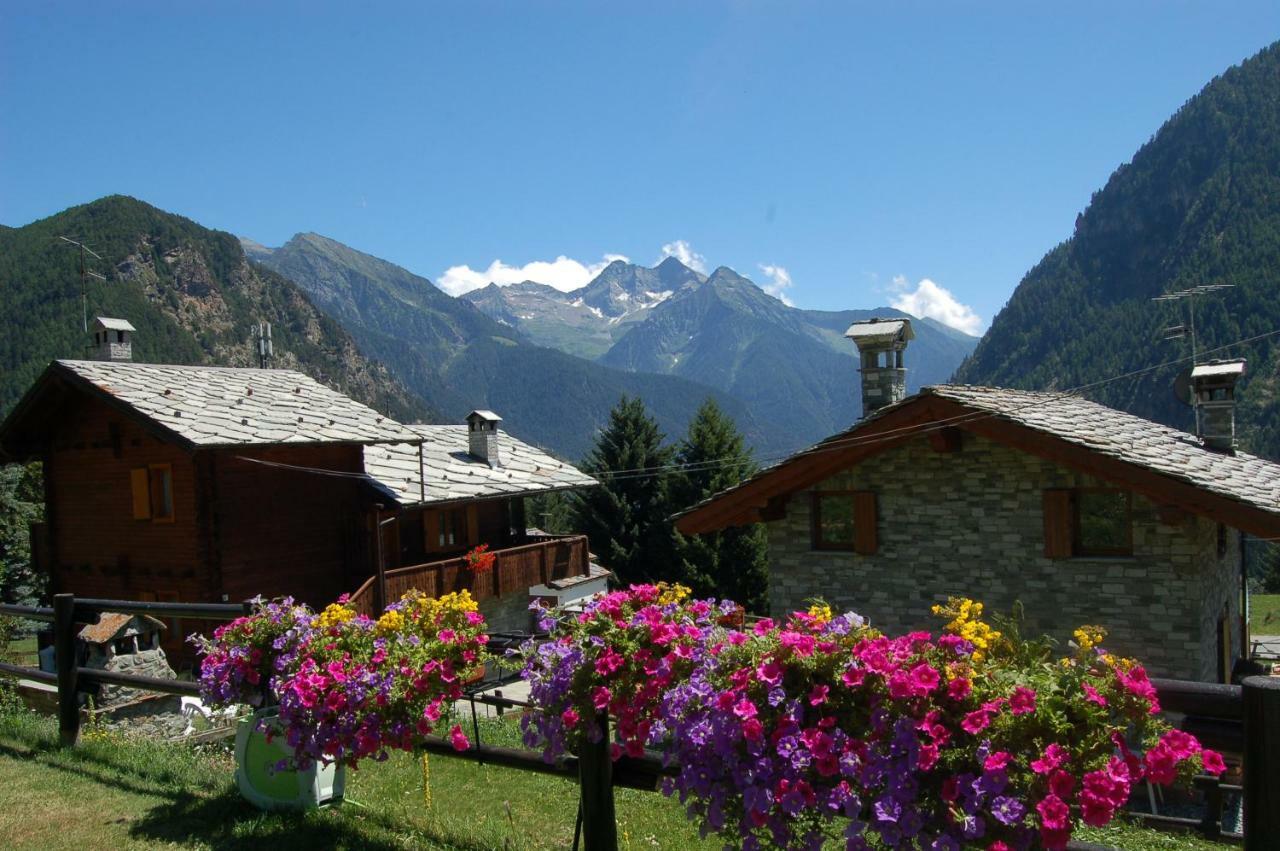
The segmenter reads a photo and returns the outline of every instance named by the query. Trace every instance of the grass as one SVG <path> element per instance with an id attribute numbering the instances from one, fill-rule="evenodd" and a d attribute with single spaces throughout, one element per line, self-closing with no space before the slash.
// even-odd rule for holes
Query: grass
<path id="1" fill-rule="evenodd" d="M 59 749 L 54 720 L 28 713 L 0 713 L 0 828 L 0 846 L 7 849 L 158 848 L 207 849 L 305 849 L 334 848 L 387 849 L 420 848 L 441 851 L 546 851 L 571 847 L 577 796 L 576 785 L 566 780 L 437 756 L 430 757 L 432 807 L 424 805 L 421 761 L 403 753 L 348 775 L 349 804 L 302 814 L 262 814 L 243 801 L 233 786 L 233 760 L 224 747 L 193 748 L 153 741 L 129 740 L 88 730 L 76 749 Z M 620 846 L 625 851 L 645 849 L 720 849 L 722 842 L 701 841 L 676 802 L 653 793 L 619 789 L 617 794 Z M 1227 847 L 1190 837 L 1121 827 L 1090 831 L 1080 838 L 1137 851 L 1220 851 Z M 515 745 L 512 727 L 493 723 L 481 727 L 486 743 Z"/>
<path id="2" fill-rule="evenodd" d="M 1280 635 L 1280 594 L 1254 594 L 1249 596 L 1250 610 L 1250 632 L 1254 635 Z"/>
<path id="3" fill-rule="evenodd" d="M 35 636 L 28 636 L 23 638 L 15 639 L 10 642 L 4 654 L 4 660 L 14 664 L 37 667 L 38 665 L 37 642 Z"/>

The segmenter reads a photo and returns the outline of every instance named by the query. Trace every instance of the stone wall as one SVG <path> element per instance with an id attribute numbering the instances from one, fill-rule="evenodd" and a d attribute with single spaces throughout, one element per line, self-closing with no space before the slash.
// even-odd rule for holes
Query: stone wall
<path id="1" fill-rule="evenodd" d="M 989 611 L 1010 612 L 1017 601 L 1024 606 L 1027 634 L 1049 634 L 1064 644 L 1078 624 L 1101 624 L 1109 630 L 1108 648 L 1141 659 L 1153 675 L 1212 680 L 1216 672 L 1216 621 L 1224 605 L 1233 613 L 1234 658 L 1238 653 L 1238 535 L 1229 531 L 1227 553 L 1217 557 L 1217 523 L 1194 517 L 1160 519 L 1155 503 L 1133 495 L 1133 557 L 1049 559 L 1044 557 L 1043 489 L 1105 486 L 1104 482 L 966 432 L 959 452 L 936 452 L 923 437 L 873 457 L 815 487 L 819 490 L 848 489 L 877 492 L 879 550 L 871 556 L 811 550 L 809 492 L 791 495 L 784 519 L 767 524 L 771 564 L 771 607 L 776 615 L 804 607 L 810 598 L 821 597 L 840 609 L 858 611 L 888 633 L 941 626 L 929 608 L 951 595 L 982 599 Z"/>
<path id="2" fill-rule="evenodd" d="M 483 600 L 479 604 L 479 612 L 486 617 L 488 631 L 493 632 L 513 631 L 526 632 L 531 630 L 532 620 L 529 610 L 530 597 L 526 592 L 517 592 Z"/>

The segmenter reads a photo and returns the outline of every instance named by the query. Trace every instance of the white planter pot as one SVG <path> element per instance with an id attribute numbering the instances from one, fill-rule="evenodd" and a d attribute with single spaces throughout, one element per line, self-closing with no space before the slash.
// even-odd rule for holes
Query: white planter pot
<path id="1" fill-rule="evenodd" d="M 252 716 L 239 720 L 236 736 L 236 783 L 243 797 L 262 810 L 302 810 L 342 801 L 345 783 L 345 767 L 341 765 L 324 766 L 317 763 L 304 770 L 275 770 L 278 764 L 292 755 L 291 751 L 283 742 L 283 731 L 279 732 L 274 742 L 268 743 L 265 730 L 279 724 L 275 719 L 276 709 L 260 709 Z"/>

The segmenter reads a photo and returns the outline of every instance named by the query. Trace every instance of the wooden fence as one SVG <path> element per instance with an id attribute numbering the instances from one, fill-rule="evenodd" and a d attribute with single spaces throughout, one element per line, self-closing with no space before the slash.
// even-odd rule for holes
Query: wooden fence
<path id="1" fill-rule="evenodd" d="M 526 593 L 531 586 L 587 574 L 589 567 L 588 541 L 585 536 L 539 536 L 529 543 L 493 551 L 496 559 L 491 570 L 477 574 L 469 568 L 464 557 L 460 557 L 390 570 L 384 573 L 385 591 L 383 599 L 388 603 L 398 600 L 407 590 L 416 589 L 434 597 L 465 589 L 478 601 L 507 594 Z M 378 578 L 374 576 L 361 585 L 349 598 L 358 613 L 373 617 L 379 612 Z"/>
<path id="2" fill-rule="evenodd" d="M 1245 679 L 1242 687 L 1173 680 L 1153 679 L 1164 711 L 1184 715 L 1179 726 L 1199 736 L 1206 745 L 1244 756 L 1244 786 L 1227 786 L 1210 777 L 1196 778 L 1206 797 L 1206 815 L 1199 820 L 1157 815 L 1139 815 L 1154 826 L 1201 832 L 1210 837 L 1233 839 L 1222 831 L 1223 792 L 1242 791 L 1246 829 L 1242 839 L 1246 851 L 1271 849 L 1280 833 L 1280 690 L 1280 678 L 1256 676 Z M 53 623 L 57 674 L 0 662 L 0 676 L 22 678 L 58 686 L 60 742 L 67 747 L 77 743 L 80 719 L 78 693 L 85 685 L 108 684 L 172 694 L 198 696 L 196 683 L 111 672 L 76 666 L 76 623 L 94 623 L 103 611 L 212 620 L 231 620 L 245 613 L 249 604 L 194 604 L 85 599 L 59 593 L 51 608 L 0 605 L 0 615 Z M 580 785 L 580 829 L 586 851 L 618 851 L 613 791 L 616 786 L 656 791 L 662 778 L 679 770 L 664 764 L 655 754 L 611 761 L 607 738 L 576 755 L 547 764 L 534 752 L 486 746 L 478 742 L 468 751 L 457 753 L 449 741 L 429 736 L 419 743 L 422 750 L 518 769 L 577 778 Z M 505 708 L 526 709 L 529 704 L 504 698 L 477 695 L 473 700 Z M 501 633 L 494 638 L 504 644 L 516 639 Z M 1097 847 L 1076 843 L 1078 849 Z"/>

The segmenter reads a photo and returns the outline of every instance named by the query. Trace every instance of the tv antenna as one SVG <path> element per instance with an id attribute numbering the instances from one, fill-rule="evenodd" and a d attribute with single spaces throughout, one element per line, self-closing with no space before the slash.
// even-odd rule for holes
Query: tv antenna
<path id="1" fill-rule="evenodd" d="M 270 363 L 274 356 L 271 323 L 258 323 L 253 329 L 253 335 L 255 339 L 259 362 L 259 368 L 264 369 L 268 368 Z"/>
<path id="2" fill-rule="evenodd" d="M 1162 329 L 1161 336 L 1162 340 L 1171 340 L 1189 337 L 1192 351 L 1192 367 L 1198 364 L 1198 351 L 1195 321 L 1195 302 L 1197 298 L 1232 288 L 1232 284 L 1217 283 L 1192 287 L 1154 297 L 1151 301 L 1164 302 L 1173 302 L 1186 301 L 1189 308 L 1189 325 L 1173 325 Z"/>
<path id="3" fill-rule="evenodd" d="M 82 296 L 82 314 L 83 332 L 87 335 L 87 286 L 88 278 L 92 277 L 105 282 L 106 278 L 102 275 L 88 269 L 86 255 L 90 256 L 101 261 L 102 258 L 84 244 L 64 236 L 58 236 L 60 240 L 75 246 L 79 249 L 79 267 Z"/>

